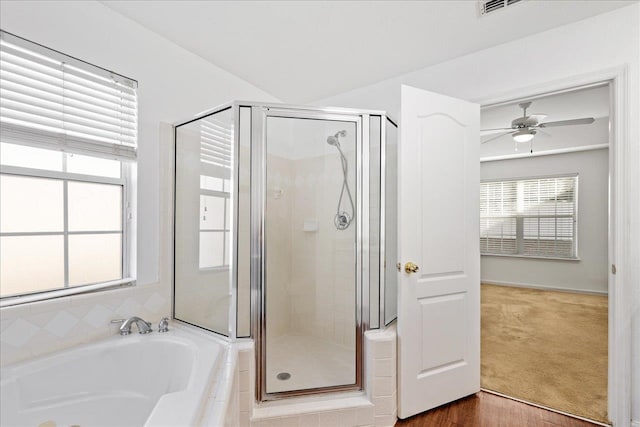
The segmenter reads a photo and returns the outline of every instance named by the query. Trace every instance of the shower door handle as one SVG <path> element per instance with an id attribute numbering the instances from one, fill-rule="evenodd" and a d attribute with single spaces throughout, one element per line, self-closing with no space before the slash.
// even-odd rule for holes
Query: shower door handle
<path id="1" fill-rule="evenodd" d="M 415 273 L 419 271 L 419 266 L 411 262 L 407 262 L 405 265 L 404 269 L 406 273 L 410 274 L 411 273 Z"/>

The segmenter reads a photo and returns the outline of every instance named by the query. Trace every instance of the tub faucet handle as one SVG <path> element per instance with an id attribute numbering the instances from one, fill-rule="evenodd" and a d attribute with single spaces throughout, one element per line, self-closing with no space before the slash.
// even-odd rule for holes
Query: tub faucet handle
<path id="1" fill-rule="evenodd" d="M 125 335 L 129 335 L 130 333 L 130 328 L 127 328 L 123 329 L 122 325 L 120 329 L 120 334 L 124 336 Z M 111 323 L 118 323 L 123 325 L 126 323 L 127 319 L 114 319 L 109 322 Z"/>
<path id="2" fill-rule="evenodd" d="M 169 321 L 169 317 L 165 317 L 161 319 L 158 325 L 158 332 L 168 332 L 169 330 L 168 325 Z"/>

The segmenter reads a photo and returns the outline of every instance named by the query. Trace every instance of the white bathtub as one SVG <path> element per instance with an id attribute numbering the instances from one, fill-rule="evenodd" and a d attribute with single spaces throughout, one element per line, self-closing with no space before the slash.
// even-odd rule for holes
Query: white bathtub
<path id="1" fill-rule="evenodd" d="M 172 329 L 166 333 L 155 332 L 145 335 L 115 336 L 100 342 L 84 345 L 35 360 L 5 367 L 0 372 L 0 426 L 37 426 L 49 422 L 48 426 L 66 427 L 73 426 L 92 427 L 97 426 L 114 427 L 143 426 L 191 426 L 196 424 L 208 395 L 209 385 L 226 348 L 222 344 L 202 333 L 183 326 L 171 325 Z"/>

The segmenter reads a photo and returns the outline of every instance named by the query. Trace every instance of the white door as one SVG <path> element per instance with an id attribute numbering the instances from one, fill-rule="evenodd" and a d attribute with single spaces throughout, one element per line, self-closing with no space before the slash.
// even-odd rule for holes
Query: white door
<path id="1" fill-rule="evenodd" d="M 399 286 L 398 338 L 399 376 L 398 414 L 401 419 L 480 391 L 480 269 L 479 234 L 479 105 L 403 85 L 401 93 L 400 158 L 400 216 L 399 227 L 401 268 Z M 418 267 L 417 271 L 407 273 L 405 269 L 410 261 Z"/>

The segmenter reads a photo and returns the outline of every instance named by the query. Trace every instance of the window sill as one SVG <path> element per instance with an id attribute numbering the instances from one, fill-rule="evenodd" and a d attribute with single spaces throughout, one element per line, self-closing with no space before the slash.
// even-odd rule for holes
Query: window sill
<path id="1" fill-rule="evenodd" d="M 131 278 L 127 278 L 118 280 L 69 288 L 41 292 L 33 294 L 5 297 L 0 302 L 0 308 L 13 306 L 35 302 L 44 301 L 52 299 L 74 295 L 84 294 L 124 287 L 132 287 L 136 285 L 135 279 Z"/>
<path id="2" fill-rule="evenodd" d="M 582 260 L 578 257 L 569 258 L 565 257 L 540 256 L 532 255 L 505 254 L 482 254 L 481 252 L 481 257 L 487 256 L 490 257 L 516 258 L 546 260 L 578 262 Z"/>

